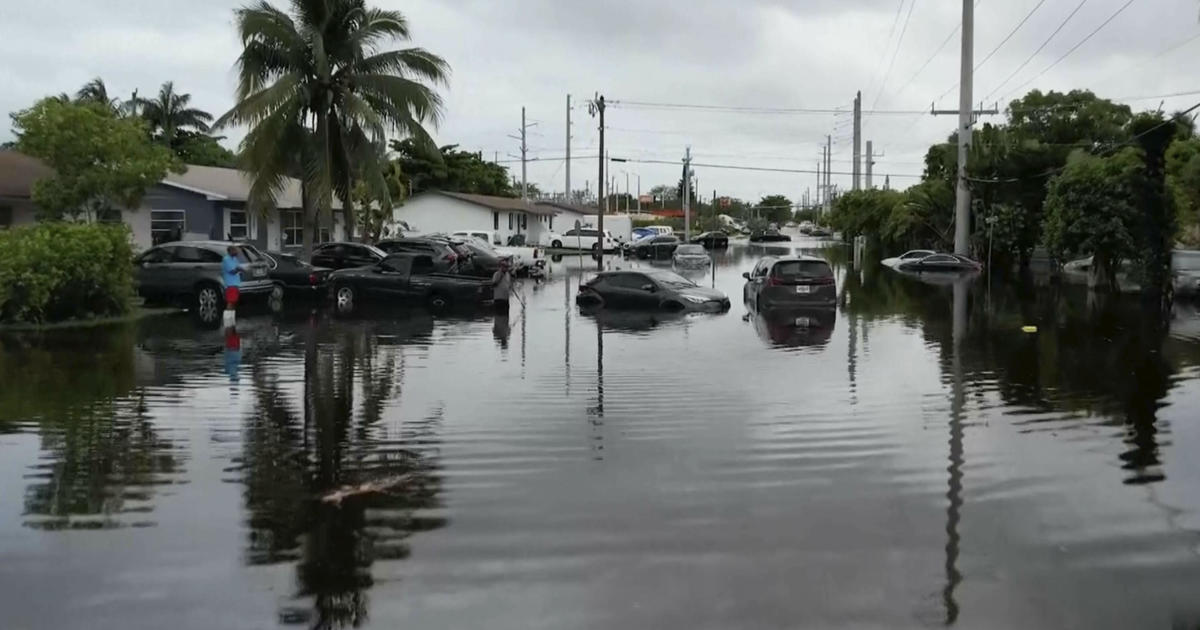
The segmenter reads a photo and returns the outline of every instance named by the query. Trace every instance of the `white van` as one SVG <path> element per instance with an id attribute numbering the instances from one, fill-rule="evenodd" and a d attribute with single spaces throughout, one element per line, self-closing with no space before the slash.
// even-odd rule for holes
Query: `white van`
<path id="1" fill-rule="evenodd" d="M 673 235 L 673 228 L 669 226 L 659 225 L 652 225 L 645 228 L 651 230 L 655 232 L 661 236 L 666 236 Z"/>

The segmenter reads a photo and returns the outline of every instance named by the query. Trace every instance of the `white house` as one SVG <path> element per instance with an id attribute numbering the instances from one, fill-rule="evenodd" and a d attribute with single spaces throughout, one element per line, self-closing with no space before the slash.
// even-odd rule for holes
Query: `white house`
<path id="1" fill-rule="evenodd" d="M 393 211 L 393 220 L 398 224 L 403 221 L 415 233 L 448 233 L 465 230 L 488 230 L 498 232 L 505 243 L 514 235 L 525 235 L 526 242 L 538 242 L 545 232 L 557 229 L 569 229 L 557 216 L 559 212 L 556 208 L 516 198 L 438 191 L 429 191 L 415 195 Z"/>

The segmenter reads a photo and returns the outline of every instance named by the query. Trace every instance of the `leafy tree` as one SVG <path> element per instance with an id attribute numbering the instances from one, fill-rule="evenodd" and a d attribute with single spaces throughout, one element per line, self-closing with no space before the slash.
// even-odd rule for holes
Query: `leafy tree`
<path id="1" fill-rule="evenodd" d="M 792 202 L 784 195 L 775 194 L 765 196 L 760 200 L 758 205 L 761 209 L 761 216 L 770 222 L 777 223 L 782 223 L 788 221 L 792 215 Z"/>
<path id="2" fill-rule="evenodd" d="M 176 148 L 183 138 L 182 134 L 189 131 L 196 132 L 207 132 L 213 118 L 208 112 L 190 107 L 191 95 L 175 92 L 173 82 L 169 81 L 162 84 L 157 96 L 152 99 L 141 99 L 137 101 L 142 117 L 146 120 L 155 139 L 169 147 Z"/>
<path id="3" fill-rule="evenodd" d="M 391 147 L 398 155 L 396 160 L 405 178 L 405 182 L 412 194 L 433 190 L 513 197 L 519 196 L 519 187 L 514 190 L 506 168 L 493 162 L 486 162 L 476 153 L 458 150 L 456 145 L 448 145 L 438 148 L 432 148 L 411 139 L 393 141 Z"/>
<path id="4" fill-rule="evenodd" d="M 894 208 L 902 200 L 902 193 L 893 190 L 869 189 L 870 190 L 850 191 L 834 199 L 832 210 L 827 219 L 830 225 L 841 232 L 847 241 L 861 235 L 870 238 L 878 244 L 882 236 L 884 222 L 889 218 Z"/>
<path id="5" fill-rule="evenodd" d="M 1116 288 L 1116 272 L 1122 260 L 1131 259 L 1138 255 L 1139 210 L 1134 195 L 1137 188 L 1136 180 L 1143 168 L 1140 150 L 1127 148 L 1110 157 L 1097 157 L 1080 153 L 1073 156 L 1062 173 L 1050 181 L 1046 205 L 1045 240 L 1050 250 L 1060 258 L 1093 255 L 1093 278 L 1100 287 L 1111 289 Z"/>
<path id="6" fill-rule="evenodd" d="M 177 138 L 173 150 L 180 160 L 187 164 L 228 168 L 237 168 L 237 156 L 219 143 L 220 137 L 216 137 L 203 133 L 186 131 L 182 131 L 177 133 Z"/>
<path id="7" fill-rule="evenodd" d="M 109 107 L 96 103 L 66 103 L 52 97 L 41 101 L 31 108 L 12 114 L 17 150 L 41 159 L 55 171 L 55 175 L 35 181 L 32 195 L 42 218 L 56 219 L 119 207 L 136 208 L 147 188 L 161 180 L 169 170 L 179 166 L 169 151 L 149 141 L 144 123 L 138 119 L 120 117 Z"/>
<path id="8" fill-rule="evenodd" d="M 944 249 L 953 244 L 955 191 L 952 185 L 940 179 L 933 179 L 916 184 L 902 193 L 899 202 L 895 204 L 881 228 L 881 241 L 897 249 L 926 248 Z"/>
<path id="9" fill-rule="evenodd" d="M 678 188 L 667 185 L 660 184 L 655 186 L 650 189 L 649 193 L 658 200 L 669 201 L 679 199 L 680 197 Z"/>
<path id="10" fill-rule="evenodd" d="M 679 201 L 679 207 L 682 208 L 682 201 L 684 198 L 684 181 L 681 176 L 674 190 L 675 195 L 674 199 Z M 696 208 L 697 204 L 697 193 L 694 184 L 689 189 L 689 207 Z"/>
<path id="11" fill-rule="evenodd" d="M 1172 120 L 1166 120 L 1159 112 L 1147 112 L 1136 115 L 1128 126 L 1142 152 L 1143 167 L 1135 183 L 1134 200 L 1141 222 L 1139 234 L 1139 274 L 1143 291 L 1148 295 L 1169 301 L 1172 295 L 1171 254 L 1177 227 L 1175 202 L 1166 181 L 1166 162 L 1168 149 L 1180 131 Z M 1184 133 L 1190 135 L 1190 126 Z"/>
<path id="12" fill-rule="evenodd" d="M 409 38 L 408 24 L 401 12 L 369 8 L 363 0 L 293 0 L 291 16 L 263 0 L 234 12 L 244 50 L 238 60 L 240 78 L 236 105 L 218 120 L 218 126 L 243 123 L 251 128 L 242 144 L 244 165 L 254 174 L 252 189 L 255 200 L 270 203 L 288 175 L 299 175 L 307 208 L 303 251 L 310 252 L 319 212 L 330 213 L 332 195 L 339 195 L 348 214 L 353 212 L 352 198 L 355 180 L 364 181 L 380 199 L 388 194 L 375 147 L 386 142 L 388 133 L 400 133 L 432 147 L 433 142 L 423 124 L 439 120 L 442 99 L 422 81 L 438 84 L 445 82 L 449 68 L 443 59 L 420 48 L 386 49 L 388 43 Z M 347 216 L 350 231 L 358 221 Z"/>
<path id="13" fill-rule="evenodd" d="M 1168 150 L 1166 158 L 1167 181 L 1176 203 L 1178 221 L 1183 229 L 1182 240 L 1193 246 L 1200 245 L 1200 231 L 1196 229 L 1200 222 L 1200 139 L 1193 136 L 1175 140 Z"/>

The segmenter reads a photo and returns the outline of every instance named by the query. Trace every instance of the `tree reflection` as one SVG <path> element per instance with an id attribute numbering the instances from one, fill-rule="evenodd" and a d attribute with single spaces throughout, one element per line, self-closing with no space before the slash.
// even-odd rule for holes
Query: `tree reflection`
<path id="1" fill-rule="evenodd" d="M 439 505 L 440 481 L 437 456 L 440 410 L 417 422 L 407 422 L 397 436 L 381 425 L 388 402 L 398 396 L 403 373 L 402 348 L 381 343 L 382 334 L 370 326 L 343 325 L 322 329 L 311 327 L 303 331 L 303 403 L 298 407 L 288 395 L 286 383 L 263 365 L 253 366 L 256 406 L 247 423 L 243 469 L 250 530 L 247 559 L 252 565 L 297 561 L 297 596 L 311 601 L 307 606 L 285 608 L 279 615 L 283 623 L 322 628 L 360 627 L 368 618 L 368 592 L 375 582 L 371 568 L 376 561 L 402 559 L 410 555 L 407 540 L 413 533 L 444 527 L 446 519 L 419 514 Z M 348 497 L 336 505 L 320 501 L 320 497 L 339 487 L 402 477 L 406 481 L 378 492 Z"/>

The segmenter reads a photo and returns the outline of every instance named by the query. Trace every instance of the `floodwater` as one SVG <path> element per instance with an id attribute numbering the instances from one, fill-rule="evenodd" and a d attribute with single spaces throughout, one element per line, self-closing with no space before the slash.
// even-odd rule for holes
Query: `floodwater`
<path id="1" fill-rule="evenodd" d="M 805 314 L 802 329 L 748 315 L 741 301 L 741 276 L 765 250 L 735 243 L 700 280 L 727 291 L 735 304 L 728 314 L 580 314 L 572 300 L 590 259 L 566 258 L 541 286 L 526 281 L 507 321 L 486 314 L 438 318 L 416 311 L 338 320 L 300 307 L 281 319 L 243 315 L 237 337 L 195 328 L 186 316 L 149 319 L 136 325 L 0 338 L 0 629 L 426 628 L 551 629 L 597 628 L 1193 628 L 1200 619 L 1200 313 L 1182 304 L 1168 321 L 1145 314 L 1136 302 L 1092 299 L 1076 288 L 1034 287 L 1019 291 L 905 278 L 873 264 L 851 272 L 842 247 L 814 250 L 836 263 L 841 299 L 837 309 Z M 338 504 L 320 497 L 368 482 L 383 492 L 347 493 Z"/>

